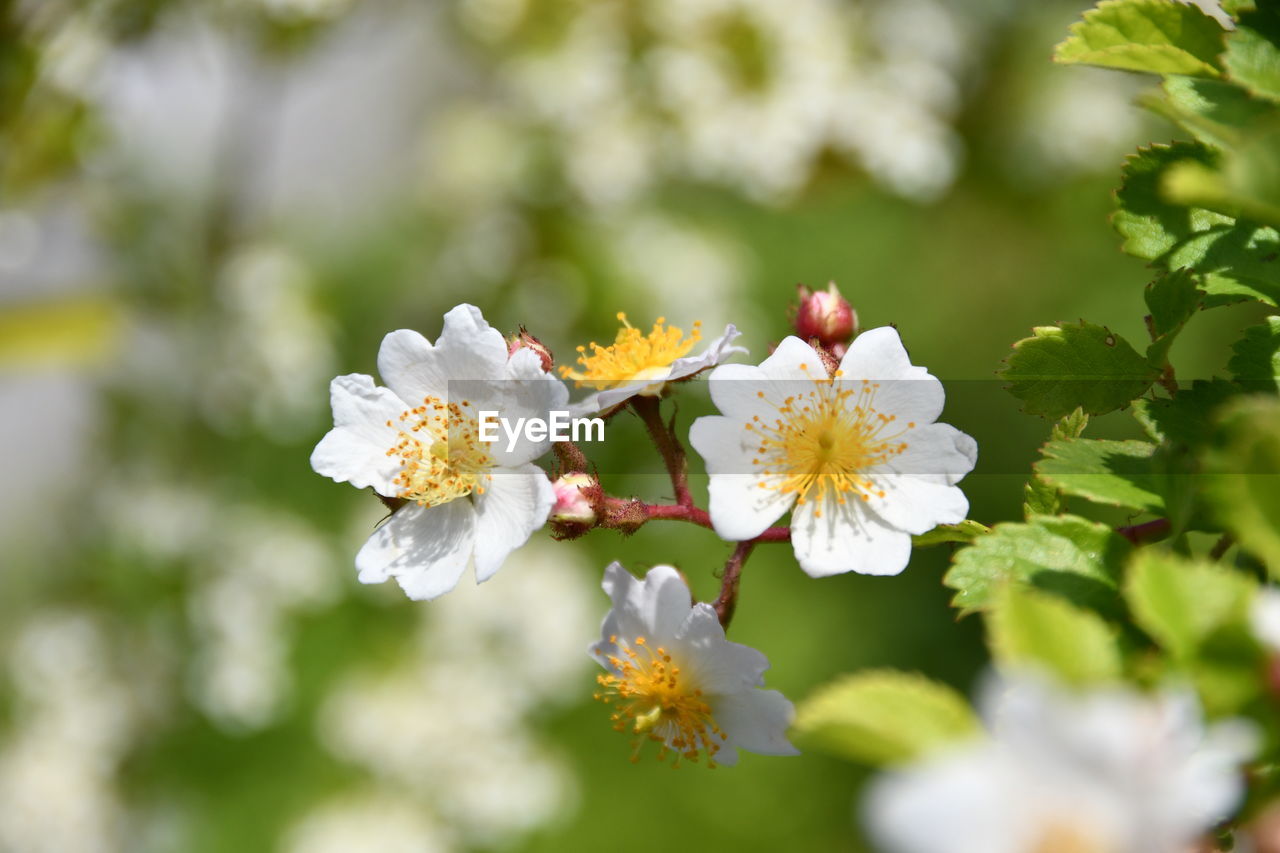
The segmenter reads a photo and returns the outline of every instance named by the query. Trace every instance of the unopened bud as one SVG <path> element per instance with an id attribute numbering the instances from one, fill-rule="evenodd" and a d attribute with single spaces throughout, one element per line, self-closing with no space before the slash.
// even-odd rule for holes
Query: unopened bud
<path id="1" fill-rule="evenodd" d="M 521 326 L 518 333 L 512 336 L 508 341 L 508 358 L 521 349 L 531 349 L 541 358 L 542 368 L 545 372 L 551 372 L 554 364 L 553 356 L 550 350 L 535 337 L 527 331 L 525 327 Z"/>
<path id="2" fill-rule="evenodd" d="M 830 282 L 826 291 L 813 292 L 802 285 L 797 285 L 799 300 L 793 319 L 794 327 L 799 337 L 807 341 L 816 339 L 820 344 L 828 347 L 846 343 L 855 333 L 857 326 L 857 316 L 851 305 L 839 292 L 834 282 Z"/>
<path id="3" fill-rule="evenodd" d="M 559 524 L 590 526 L 595 524 L 597 518 L 592 499 L 592 492 L 599 488 L 595 478 L 588 474 L 577 472 L 570 472 L 559 477 L 553 484 L 555 502 L 549 519 L 552 523 Z"/>

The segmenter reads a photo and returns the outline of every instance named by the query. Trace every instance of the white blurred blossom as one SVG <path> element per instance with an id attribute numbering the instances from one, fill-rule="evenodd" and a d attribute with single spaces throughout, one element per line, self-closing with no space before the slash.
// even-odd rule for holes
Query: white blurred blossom
<path id="1" fill-rule="evenodd" d="M 1046 851 L 1142 851 L 1152 853 L 1184 853 L 1237 805 L 1245 789 L 1241 765 L 1256 749 L 1255 731 L 1237 720 L 1205 726 L 1194 694 L 1172 691 L 1149 697 L 1130 687 L 1099 687 L 1075 694 L 1032 678 L 1018 677 L 992 686 L 982 706 L 991 737 L 967 743 L 884 775 L 873 785 L 864 803 L 869 830 L 886 853 L 1042 853 Z"/>
<path id="2" fill-rule="evenodd" d="M 387 792 L 378 791 L 338 797 L 316 804 L 289 828 L 281 848 L 282 853 L 349 853 L 356 850 L 369 850 L 381 853 L 446 853 L 456 848 L 448 833 L 440 828 L 422 808 L 411 799 Z"/>
<path id="3" fill-rule="evenodd" d="M 512 555 L 516 570 L 499 573 L 481 589 L 466 584 L 424 609 L 417 639 L 394 666 L 375 665 L 344 677 L 325 701 L 320 714 L 320 739 L 337 757 L 364 768 L 381 787 L 405 793 L 470 847 L 506 844 L 563 812 L 574 800 L 573 778 L 560 758 L 537 740 L 527 721 L 536 709 L 578 698 L 585 675 L 579 658 L 582 635 L 592 632 L 590 584 L 573 554 L 538 541 Z"/>

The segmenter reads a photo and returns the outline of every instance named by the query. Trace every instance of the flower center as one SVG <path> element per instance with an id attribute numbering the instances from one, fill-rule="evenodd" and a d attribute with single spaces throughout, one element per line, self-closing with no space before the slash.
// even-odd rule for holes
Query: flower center
<path id="1" fill-rule="evenodd" d="M 599 389 L 609 388 L 640 379 L 664 379 L 671 364 L 686 354 L 701 339 L 700 322 L 696 322 L 687 338 L 681 328 L 665 325 L 665 318 L 659 316 L 648 336 L 631 326 L 624 313 L 619 312 L 616 317 L 623 325 L 611 346 L 603 347 L 594 342 L 590 342 L 591 353 L 587 355 L 587 347 L 577 346 L 579 370 L 573 370 L 565 366 L 560 367 L 562 377 L 575 379 L 579 387 L 586 385 Z"/>
<path id="2" fill-rule="evenodd" d="M 758 442 L 753 464 L 764 478 L 758 485 L 796 495 L 798 504 L 814 499 L 820 503 L 814 515 L 821 516 L 821 507 L 831 495 L 842 505 L 851 494 L 868 501 L 872 495 L 883 498 L 885 494 L 866 473 L 905 451 L 909 444 L 900 438 L 916 425 L 912 422 L 901 429 L 895 415 L 879 412 L 874 403 L 879 384 L 866 380 L 851 389 L 826 378 L 814 380 L 811 389 L 786 398 L 777 410 L 778 416 L 771 425 L 757 416 L 744 427 Z"/>
<path id="3" fill-rule="evenodd" d="M 460 404 L 442 402 L 439 398 L 427 396 L 421 405 L 401 414 L 397 443 L 386 452 L 386 456 L 399 456 L 403 462 L 403 469 L 394 479 L 399 497 L 426 506 L 435 506 L 475 493 L 482 494 L 491 475 L 487 473 L 494 463 L 480 442 L 476 419 L 466 410 L 471 405 L 465 400 Z M 387 426 L 395 428 L 395 424 L 388 419 Z"/>
<path id="4" fill-rule="evenodd" d="M 595 699 L 614 706 L 611 718 L 617 731 L 630 730 L 638 736 L 662 743 L 658 760 L 665 759 L 668 749 L 675 751 L 675 765 L 682 757 L 695 762 L 704 750 L 710 767 L 716 766 L 713 759 L 727 736 L 716 724 L 710 707 L 702 697 L 702 692 L 663 647 L 651 648 L 644 637 L 637 637 L 634 642 L 621 646 L 621 654 L 607 658 L 618 674 L 599 675 L 597 680 L 603 689 L 595 694 Z M 637 737 L 631 761 L 638 761 L 643 738 Z M 617 645 L 619 639 L 614 635 L 609 641 Z"/>
<path id="5" fill-rule="evenodd" d="M 1031 849 L 1031 853 L 1115 853 L 1110 846 L 1102 843 L 1092 834 L 1072 822 L 1064 820 L 1054 820 L 1048 822 L 1043 828 L 1034 845 Z"/>

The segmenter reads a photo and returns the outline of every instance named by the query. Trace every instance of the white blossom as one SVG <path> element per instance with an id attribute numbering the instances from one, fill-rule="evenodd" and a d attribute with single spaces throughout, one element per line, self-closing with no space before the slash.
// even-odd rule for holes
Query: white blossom
<path id="1" fill-rule="evenodd" d="M 538 354 L 524 348 L 509 356 L 503 336 L 486 322 L 477 307 L 460 304 L 445 316 L 443 331 L 434 345 L 416 331 L 398 330 L 385 336 L 377 364 L 386 387 L 376 386 L 371 377 L 358 374 L 336 377 L 330 386 L 335 426 L 314 449 L 310 463 L 319 474 L 409 502 L 374 532 L 355 558 L 360 581 L 373 584 L 394 576 L 411 599 L 432 599 L 452 589 L 469 564 L 474 563 L 477 581 L 485 581 L 499 569 L 504 559 L 545 522 L 555 499 L 549 479 L 532 461 L 548 449 L 550 441 L 482 442 L 478 414 L 489 410 L 510 421 L 523 417 L 547 417 L 548 410 L 564 408 L 568 394 L 564 385 L 544 372 Z"/>
<path id="2" fill-rule="evenodd" d="M 954 485 L 975 466 L 977 449 L 973 438 L 948 425 L 935 423 L 944 405 L 943 385 L 924 368 L 912 365 L 895 329 L 886 327 L 863 333 L 855 339 L 831 377 L 815 349 L 796 337 L 787 337 L 760 366 L 728 365 L 713 371 L 710 381 L 711 396 L 723 415 L 699 418 L 691 427 L 690 442 L 705 459 L 710 477 L 710 516 L 717 534 L 729 540 L 752 539 L 792 508 L 792 544 L 801 567 L 814 578 L 848 571 L 892 576 L 905 568 L 911 553 L 911 535 L 923 533 L 937 525 L 962 522 L 968 511 L 967 497 Z"/>
<path id="3" fill-rule="evenodd" d="M 600 641 L 591 646 L 588 653 L 608 671 L 597 678 L 601 688 L 595 697 L 613 707 L 615 728 L 636 734 L 634 761 L 646 739 L 660 743 L 660 759 L 673 750 L 677 764 L 681 758 L 696 762 L 704 753 L 710 766 L 736 764 L 738 748 L 769 755 L 798 754 L 785 735 L 794 714 L 793 705 L 778 691 L 760 689 L 769 660 L 752 647 L 728 641 L 714 609 L 706 603 L 692 604 L 689 588 L 676 569 L 669 566 L 654 566 L 640 582 L 616 562 L 607 567 L 602 585 L 614 603 L 602 624 Z"/>
<path id="4" fill-rule="evenodd" d="M 1239 765 L 1254 749 L 1252 730 L 1231 722 L 1204 728 L 1195 696 L 1181 691 L 1148 696 L 1127 687 L 1107 687 L 1074 694 L 1025 676 L 995 685 L 985 698 L 984 714 L 991 736 L 891 772 L 873 785 L 864 804 L 869 832 L 886 853 L 1130 853 L 1186 853 L 1200 835 L 1229 814 L 1244 792 Z"/>

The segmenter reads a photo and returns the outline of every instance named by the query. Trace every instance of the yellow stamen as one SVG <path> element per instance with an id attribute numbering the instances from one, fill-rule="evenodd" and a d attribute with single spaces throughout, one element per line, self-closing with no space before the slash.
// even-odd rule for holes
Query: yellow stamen
<path id="1" fill-rule="evenodd" d="M 478 426 L 472 413 L 464 412 L 469 403 L 444 403 L 437 397 L 424 398 L 423 404 L 401 414 L 398 441 L 385 455 L 401 457 L 403 468 L 393 481 L 399 489 L 398 497 L 426 506 L 436 506 L 474 493 L 483 494 L 493 461 L 479 440 Z M 394 427 L 393 421 L 387 421 L 387 426 Z"/>
<path id="2" fill-rule="evenodd" d="M 796 495 L 798 504 L 817 499 L 819 518 L 829 495 L 842 505 L 851 494 L 865 501 L 873 497 L 883 498 L 885 494 L 866 473 L 907 450 L 908 442 L 900 440 L 907 430 L 899 429 L 895 415 L 881 413 L 874 407 L 878 384 L 865 380 L 856 388 L 824 378 L 812 380 L 810 390 L 786 398 L 777 408 L 779 416 L 772 425 L 756 421 L 744 425 L 758 455 L 754 462 L 763 478 L 758 485 Z"/>
<path id="3" fill-rule="evenodd" d="M 687 354 L 701 338 L 701 322 L 695 322 L 688 337 L 679 327 L 667 326 L 664 318 L 660 316 L 647 336 L 629 324 L 624 313 L 620 312 L 615 316 L 624 325 L 618 332 L 612 345 L 603 347 L 594 342 L 590 342 L 591 353 L 587 354 L 587 347 L 578 346 L 580 371 L 564 366 L 559 367 L 562 377 L 575 379 L 578 387 L 585 385 L 598 389 L 614 387 L 638 380 L 666 378 L 672 363 Z"/>
<path id="4" fill-rule="evenodd" d="M 714 757 L 728 737 L 715 722 L 712 712 L 695 680 L 685 673 L 665 647 L 652 648 L 643 636 L 619 645 L 617 637 L 610 637 L 619 652 L 607 658 L 617 674 L 599 675 L 597 680 L 603 689 L 595 694 L 595 699 L 615 706 L 611 717 L 615 730 L 636 735 L 631 761 L 637 761 L 645 739 L 661 743 L 657 758 L 664 760 L 669 750 L 675 753 L 674 764 L 678 766 L 681 758 L 696 762 L 702 753 L 706 753 L 709 767 L 715 767 Z"/>

